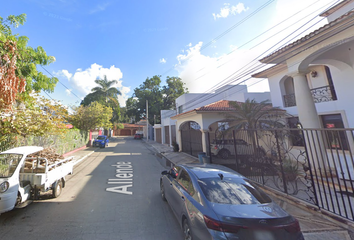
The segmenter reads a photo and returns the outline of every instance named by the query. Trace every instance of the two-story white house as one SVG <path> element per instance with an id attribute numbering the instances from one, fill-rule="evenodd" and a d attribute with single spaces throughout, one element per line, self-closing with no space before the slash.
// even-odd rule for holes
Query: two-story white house
<path id="1" fill-rule="evenodd" d="M 354 0 L 344 1 L 325 12 L 320 15 L 326 17 L 329 23 L 298 40 L 282 48 L 260 60 L 260 62 L 267 64 L 275 64 L 273 67 L 252 76 L 259 78 L 268 78 L 273 106 L 278 106 L 284 109 L 289 113 L 298 117 L 304 128 L 325 128 L 331 124 L 338 128 L 343 128 L 354 127 L 354 109 L 352 109 L 354 82 Z"/>
<path id="2" fill-rule="evenodd" d="M 354 128 L 354 110 L 353 106 L 354 98 L 353 90 L 354 86 L 354 0 L 345 0 L 319 15 L 326 18 L 327 24 L 290 44 L 261 59 L 260 62 L 274 65 L 261 72 L 254 74 L 253 77 L 260 78 L 267 78 L 269 82 L 272 104 L 285 110 L 296 117 L 289 118 L 290 125 L 294 125 L 299 121 L 304 129 L 325 129 L 320 131 L 313 137 L 308 139 L 311 143 L 308 147 L 312 148 L 312 153 L 316 152 L 314 159 L 322 159 L 318 166 L 329 164 L 332 168 L 342 169 L 337 172 L 346 178 L 352 174 L 354 178 L 353 163 L 347 160 L 352 158 L 351 150 L 354 150 L 353 132 L 349 130 L 341 132 L 328 132 L 334 129 Z M 332 148 L 331 153 L 327 150 Z"/>

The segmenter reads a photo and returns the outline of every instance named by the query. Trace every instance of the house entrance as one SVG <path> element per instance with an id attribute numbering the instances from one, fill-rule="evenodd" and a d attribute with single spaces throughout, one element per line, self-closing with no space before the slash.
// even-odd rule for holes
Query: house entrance
<path id="1" fill-rule="evenodd" d="M 203 152 L 202 141 L 202 135 L 201 128 L 199 124 L 193 121 L 190 121 L 185 123 L 180 127 L 181 131 L 182 145 L 182 151 L 189 154 L 197 157 L 199 152 Z"/>

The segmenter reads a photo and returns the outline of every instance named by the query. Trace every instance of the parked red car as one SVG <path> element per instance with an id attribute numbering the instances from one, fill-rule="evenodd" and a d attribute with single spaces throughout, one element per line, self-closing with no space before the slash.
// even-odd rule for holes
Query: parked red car
<path id="1" fill-rule="evenodd" d="M 142 139 L 143 137 L 143 135 L 141 134 L 136 133 L 134 136 L 134 139 Z"/>

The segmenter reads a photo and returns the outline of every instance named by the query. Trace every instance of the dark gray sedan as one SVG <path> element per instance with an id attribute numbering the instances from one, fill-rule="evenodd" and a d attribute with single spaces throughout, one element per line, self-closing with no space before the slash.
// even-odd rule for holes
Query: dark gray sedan
<path id="1" fill-rule="evenodd" d="M 174 213 L 183 229 L 185 239 L 192 240 L 224 239 L 253 240 L 304 240 L 298 221 L 270 199 L 264 192 L 248 179 L 236 172 L 224 166 L 209 164 L 189 164 L 187 165 L 176 165 L 169 171 L 162 172 L 160 183 L 161 195 L 163 200 L 167 200 Z"/>

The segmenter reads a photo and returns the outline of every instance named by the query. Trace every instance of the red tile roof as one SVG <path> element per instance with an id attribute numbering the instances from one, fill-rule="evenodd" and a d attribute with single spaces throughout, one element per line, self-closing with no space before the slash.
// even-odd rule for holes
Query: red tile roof
<path id="1" fill-rule="evenodd" d="M 235 110 L 235 108 L 231 106 L 230 102 L 231 103 L 235 103 L 242 104 L 243 102 L 232 101 L 226 100 L 222 100 L 215 102 L 198 108 L 182 113 L 174 116 L 171 118 L 175 118 L 185 114 L 195 112 L 195 113 L 204 112 L 225 112 Z M 284 111 L 286 110 L 279 109 L 279 111 Z"/>
<path id="2" fill-rule="evenodd" d="M 123 123 L 125 129 L 126 128 L 140 128 L 143 126 L 141 125 L 135 124 Z"/>

